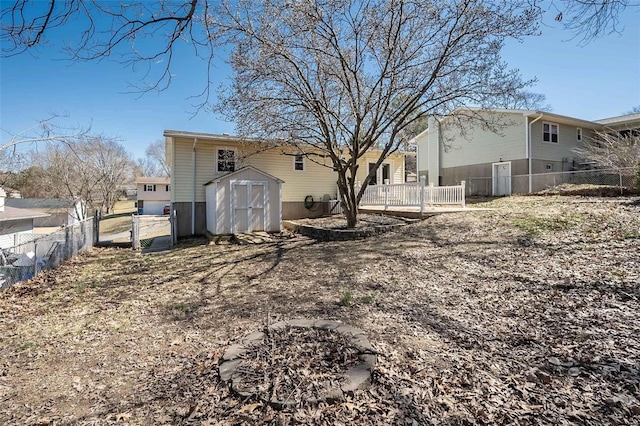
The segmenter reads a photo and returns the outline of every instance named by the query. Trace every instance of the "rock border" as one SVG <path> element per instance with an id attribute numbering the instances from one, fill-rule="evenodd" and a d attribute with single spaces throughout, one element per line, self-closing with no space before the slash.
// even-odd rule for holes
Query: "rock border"
<path id="1" fill-rule="evenodd" d="M 414 222 L 406 221 L 403 223 L 399 223 L 387 225 L 377 225 L 369 227 L 350 229 L 340 229 L 321 227 L 299 223 L 294 221 L 282 221 L 283 227 L 289 231 L 310 237 L 320 241 L 341 241 L 362 239 L 385 233 L 407 225 Z"/>
<path id="2" fill-rule="evenodd" d="M 277 322 L 268 327 L 268 330 L 281 330 L 288 327 L 295 328 L 304 328 L 324 330 L 332 330 L 350 338 L 350 343 L 358 352 L 360 363 L 346 371 L 346 382 L 333 389 L 331 389 L 318 398 L 312 398 L 302 401 L 284 400 L 269 400 L 264 402 L 278 409 L 294 407 L 300 403 L 316 404 L 320 402 L 329 402 L 344 401 L 346 394 L 352 393 L 356 390 L 363 388 L 371 383 L 371 375 L 377 361 L 377 353 L 362 330 L 343 323 L 339 321 L 322 319 L 315 320 L 301 319 Z M 247 384 L 243 383 L 241 375 L 235 375 L 250 346 L 264 344 L 265 332 L 256 331 L 246 336 L 238 343 L 228 347 L 221 358 L 218 366 L 220 378 L 229 384 L 232 391 L 244 398 L 255 396 L 259 390 Z"/>

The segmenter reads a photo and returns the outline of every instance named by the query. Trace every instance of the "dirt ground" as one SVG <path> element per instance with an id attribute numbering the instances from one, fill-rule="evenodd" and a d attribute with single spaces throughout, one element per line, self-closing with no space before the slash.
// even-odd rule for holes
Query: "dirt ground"
<path id="1" fill-rule="evenodd" d="M 0 424 L 406 424 L 640 424 L 640 202 L 632 200 L 550 196 L 505 198 L 476 204 L 496 210 L 441 215 L 367 240 L 321 243 L 299 236 L 278 236 L 270 243 L 254 245 L 208 244 L 204 239 L 185 240 L 172 252 L 144 256 L 125 249 L 96 249 L 26 283 L 19 284 L 0 294 Z M 326 318 L 339 320 L 362 329 L 380 354 L 370 387 L 352 394 L 343 402 L 278 410 L 253 399 L 239 399 L 218 377 L 217 362 L 227 346 L 275 321 L 296 318 Z"/>

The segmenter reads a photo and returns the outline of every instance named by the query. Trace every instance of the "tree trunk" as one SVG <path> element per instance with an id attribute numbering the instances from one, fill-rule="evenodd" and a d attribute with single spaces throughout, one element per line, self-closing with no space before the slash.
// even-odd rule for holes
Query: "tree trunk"
<path id="1" fill-rule="evenodd" d="M 350 179 L 346 175 L 346 171 L 338 171 L 338 187 L 340 194 L 339 194 L 342 204 L 344 214 L 347 221 L 347 228 L 354 228 L 358 222 L 358 203 L 355 185 L 355 178 Z"/>

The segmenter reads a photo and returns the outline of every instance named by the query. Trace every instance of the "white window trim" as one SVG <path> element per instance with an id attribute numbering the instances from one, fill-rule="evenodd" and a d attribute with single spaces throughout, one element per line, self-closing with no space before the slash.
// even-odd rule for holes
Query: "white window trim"
<path id="1" fill-rule="evenodd" d="M 156 188 L 154 184 L 144 184 L 144 192 L 156 192 Z"/>
<path id="2" fill-rule="evenodd" d="M 576 133 L 577 141 L 581 142 L 583 139 L 583 129 L 579 127 L 576 128 Z"/>
<path id="3" fill-rule="evenodd" d="M 550 122 L 544 122 L 543 120 L 542 125 L 542 142 L 544 143 L 555 144 L 559 144 L 560 141 L 559 132 L 560 127 L 558 123 Z M 544 137 L 544 126 L 545 124 L 550 126 L 549 129 L 550 140 L 545 142 Z M 553 143 L 552 138 L 551 126 L 556 126 L 557 130 L 557 135 L 558 141 Z"/>
<path id="4" fill-rule="evenodd" d="M 234 171 L 237 171 L 238 167 L 237 154 L 237 148 L 233 147 L 228 147 L 218 146 L 220 147 L 216 147 L 215 154 L 215 169 L 216 173 L 230 173 L 227 171 L 221 171 L 218 169 L 218 165 L 219 151 L 224 150 L 229 151 L 233 151 L 234 155 Z"/>
<path id="5" fill-rule="evenodd" d="M 306 171 L 306 159 L 304 155 L 302 154 L 295 154 L 293 157 L 293 171 L 296 172 L 302 172 Z M 298 155 L 302 157 L 302 169 L 300 170 L 296 169 L 297 159 Z"/>

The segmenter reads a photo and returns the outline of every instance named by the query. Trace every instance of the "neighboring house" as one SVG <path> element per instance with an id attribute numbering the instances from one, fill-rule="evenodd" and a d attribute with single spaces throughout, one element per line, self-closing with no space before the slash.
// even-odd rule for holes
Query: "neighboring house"
<path id="1" fill-rule="evenodd" d="M 16 244 L 15 240 L 17 234 L 21 234 L 32 233 L 34 225 L 34 220 L 46 217 L 48 214 L 32 210 L 15 208 L 11 207 L 5 205 L 6 195 L 4 190 L 0 187 L 0 249 L 6 249 L 12 247 Z"/>
<path id="2" fill-rule="evenodd" d="M 49 227 L 68 226 L 86 219 L 88 214 L 86 203 L 81 200 L 70 201 L 63 199 L 15 198 L 8 198 L 4 201 L 6 206 L 19 209 L 26 209 L 46 214 L 45 215 L 34 219 L 33 227 Z"/>
<path id="3" fill-rule="evenodd" d="M 19 190 L 5 186 L 3 188 L 6 194 L 6 197 L 9 198 L 21 198 L 21 193 Z"/>
<path id="4" fill-rule="evenodd" d="M 138 213 L 146 215 L 162 215 L 164 212 L 164 207 L 170 204 L 171 200 L 171 183 L 169 177 L 139 177 L 136 179 L 137 195 L 137 203 Z"/>
<path id="5" fill-rule="evenodd" d="M 120 191 L 121 195 L 120 199 L 125 198 L 123 199 L 130 200 L 137 200 L 137 185 L 133 184 L 123 184 L 118 186 L 118 190 Z"/>
<path id="6" fill-rule="evenodd" d="M 605 128 L 613 130 L 622 134 L 633 133 L 637 135 L 640 134 L 640 113 L 634 113 L 603 119 L 595 120 L 594 122 L 606 127 Z"/>
<path id="7" fill-rule="evenodd" d="M 604 128 L 601 123 L 540 111 L 502 109 L 489 112 L 478 109 L 470 109 L 499 126 L 497 132 L 478 125 L 465 127 L 463 132 L 451 123 L 451 118 L 429 119 L 429 128 L 413 139 L 418 146 L 418 174 L 427 176 L 427 182 L 436 185 L 452 185 L 466 180 L 469 193 L 487 195 L 507 195 L 513 193 L 527 193 L 539 190 L 545 182 L 541 179 L 532 180 L 531 175 L 586 169 L 590 167 L 590 163 L 576 154 L 575 150 L 583 146 L 583 141 L 594 136 L 596 131 Z"/>
<path id="8" fill-rule="evenodd" d="M 331 159 L 320 155 L 303 155 L 293 147 L 280 147 L 232 136 L 168 130 L 164 132 L 168 163 L 171 167 L 171 202 L 177 217 L 177 236 L 204 234 L 207 230 L 215 234 L 280 229 L 279 219 L 276 227 L 274 211 L 278 211 L 281 219 L 291 219 L 320 216 L 329 212 L 329 200 L 337 198 L 337 175 L 333 170 Z M 404 155 L 394 154 L 386 159 L 378 170 L 375 183 L 404 183 Z M 357 180 L 363 182 L 378 153 L 372 152 L 361 157 Z M 279 195 L 273 189 L 280 184 Z"/>

